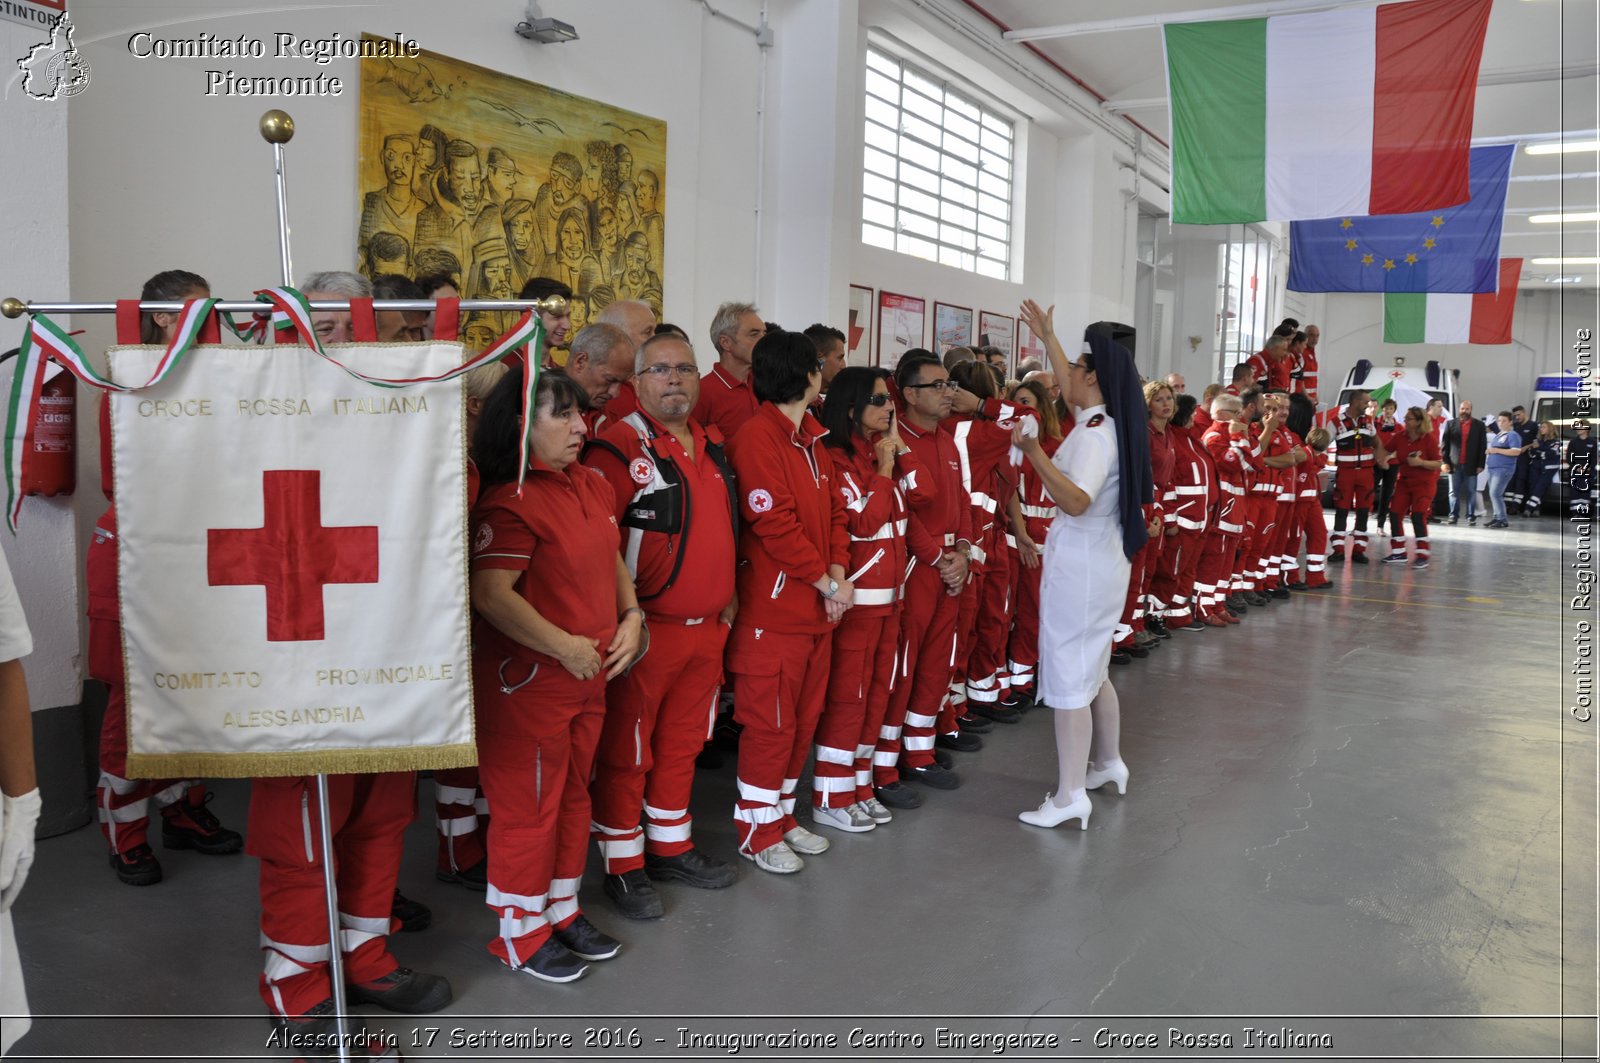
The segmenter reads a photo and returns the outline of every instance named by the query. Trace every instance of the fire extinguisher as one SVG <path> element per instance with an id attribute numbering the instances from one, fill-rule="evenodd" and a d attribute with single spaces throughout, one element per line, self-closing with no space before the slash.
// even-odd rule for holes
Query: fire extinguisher
<path id="1" fill-rule="evenodd" d="M 76 381 L 73 374 L 57 367 L 58 371 L 42 385 L 40 402 L 32 433 L 32 448 L 24 464 L 23 494 L 44 496 L 69 495 L 75 491 L 76 481 L 75 435 L 76 431 Z M 0 356 L 0 363 L 18 353 L 13 349 Z"/>

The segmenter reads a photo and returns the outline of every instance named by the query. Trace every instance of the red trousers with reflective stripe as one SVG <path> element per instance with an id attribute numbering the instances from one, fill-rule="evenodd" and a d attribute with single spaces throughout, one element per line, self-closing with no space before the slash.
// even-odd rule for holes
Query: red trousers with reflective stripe
<path id="1" fill-rule="evenodd" d="M 1296 501 L 1294 508 L 1296 525 L 1296 532 L 1291 542 L 1290 550 L 1296 551 L 1302 538 L 1307 556 L 1307 568 L 1305 585 L 1312 587 L 1321 586 L 1328 583 L 1324 570 L 1311 570 L 1312 558 L 1321 555 L 1324 567 L 1327 552 L 1328 532 L 1320 497 L 1302 497 Z"/>
<path id="2" fill-rule="evenodd" d="M 969 700 L 996 702 L 1005 697 L 1011 685 L 1005 657 L 1012 610 L 1012 549 L 1006 545 L 1003 537 L 996 537 L 1000 540 L 988 557 L 988 566 L 978 597 L 975 634 L 971 652 L 968 658 L 967 691 Z"/>
<path id="3" fill-rule="evenodd" d="M 775 845 L 798 824 L 793 815 L 796 790 L 826 698 L 833 631 L 818 634 L 782 633 L 752 628 L 737 618 L 729 640 L 727 663 L 732 675 L 735 719 L 743 728 L 739 740 L 737 774 L 738 796 L 733 813 L 740 851 L 754 854 Z"/>
<path id="4" fill-rule="evenodd" d="M 650 620 L 650 650 L 628 674 L 610 682 L 606 693 L 607 706 L 590 787 L 592 832 L 609 876 L 644 867 L 644 852 L 662 856 L 678 855 L 693 848 L 689 809 L 696 757 L 705 744 L 716 715 L 729 627 L 714 618 L 694 626 L 667 619 Z"/>
<path id="5" fill-rule="evenodd" d="M 1285 501 L 1280 498 L 1274 502 L 1273 511 L 1274 528 L 1272 538 L 1267 551 L 1267 559 L 1273 566 L 1274 574 L 1269 577 L 1269 585 L 1275 588 L 1281 585 L 1289 570 L 1286 559 L 1289 555 L 1289 541 L 1297 523 L 1296 507 L 1293 499 Z"/>
<path id="6" fill-rule="evenodd" d="M 499 917 L 499 934 L 487 944 L 490 952 L 514 967 L 526 961 L 547 939 L 552 927 L 568 924 L 579 912 L 576 896 L 584 868 L 591 816 L 588 787 L 605 711 L 605 673 L 580 681 L 559 665 L 504 663 L 495 655 L 474 654 L 474 678 L 480 781 L 492 812 L 488 828 L 487 906 Z"/>
<path id="7" fill-rule="evenodd" d="M 327 965 L 329 939 L 317 788 L 313 777 L 256 778 L 252 783 L 246 850 L 260 860 L 261 935 L 266 967 L 260 981 L 260 994 L 273 1013 L 299 1017 L 332 994 Z M 387 976 L 398 964 L 386 946 L 405 830 L 417 813 L 415 772 L 328 776 L 330 832 L 333 840 L 345 979 L 353 983 L 368 983 Z"/>
<path id="8" fill-rule="evenodd" d="M 152 799 L 158 808 L 166 809 L 181 801 L 192 804 L 204 803 L 205 787 L 196 780 L 152 779 L 128 779 L 126 765 L 127 743 L 125 687 L 121 681 L 108 684 L 108 702 L 102 721 L 99 751 L 100 775 L 96 791 L 96 799 L 101 830 L 113 853 L 125 852 L 148 841 L 149 807 Z"/>
<path id="9" fill-rule="evenodd" d="M 1166 619 L 1177 622 L 1178 626 L 1188 623 L 1193 616 L 1196 576 L 1205 537 L 1204 532 L 1180 528 L 1177 535 L 1164 540 L 1161 563 L 1152 583 L 1152 594 L 1167 606 Z"/>
<path id="10" fill-rule="evenodd" d="M 965 695 L 965 685 L 969 675 L 968 665 L 975 647 L 979 612 L 989 578 L 989 568 L 983 567 L 972 571 L 969 580 L 958 600 L 955 648 L 949 686 L 950 692 Z M 958 730 L 957 717 L 966 711 L 963 705 L 946 697 L 941 703 L 938 725 L 939 732 L 950 733 Z"/>
<path id="11" fill-rule="evenodd" d="M 1255 573 L 1256 590 L 1268 587 L 1268 574 L 1267 559 L 1271 553 L 1276 530 L 1277 508 L 1276 494 L 1253 493 L 1249 497 L 1249 511 L 1252 531 L 1249 536 L 1249 556 L 1245 559 L 1247 571 Z"/>
<path id="12" fill-rule="evenodd" d="M 874 758 L 874 782 L 880 786 L 899 781 L 896 765 L 901 759 L 908 767 L 919 767 L 933 762 L 935 728 L 941 704 L 946 700 L 952 669 L 959 598 L 949 595 L 936 567 L 919 562 L 908 577 L 901 615 L 901 660 Z"/>
<path id="13" fill-rule="evenodd" d="M 1117 630 L 1125 634 L 1118 644 L 1125 644 L 1131 640 L 1131 633 L 1145 630 L 1145 597 L 1150 591 L 1154 574 L 1159 565 L 1166 542 L 1164 524 L 1155 537 L 1148 539 L 1131 560 L 1129 584 L 1122 619 Z"/>
<path id="14" fill-rule="evenodd" d="M 1237 564 L 1239 536 L 1234 534 L 1225 534 L 1214 528 L 1205 533 L 1203 545 L 1200 554 L 1197 577 L 1199 581 L 1213 586 L 1215 596 L 1225 599 L 1232 594 L 1232 583 Z M 1223 608 L 1219 603 L 1212 603 L 1213 608 Z"/>
<path id="15" fill-rule="evenodd" d="M 434 770 L 437 847 L 436 868 L 441 871 L 457 872 L 473 867 L 485 858 L 487 803 L 480 785 L 478 767 Z"/>
<path id="16" fill-rule="evenodd" d="M 871 796 L 871 763 L 894 684 L 900 628 L 899 616 L 894 612 L 861 615 L 852 608 L 834 631 L 826 701 L 816 729 L 813 804 L 819 807 L 845 807 Z"/>
<path id="17" fill-rule="evenodd" d="M 1039 654 L 1038 649 L 1040 586 L 1042 564 L 1031 567 L 1024 565 L 1019 555 L 1013 554 L 1012 561 L 1015 567 L 1013 623 L 1008 650 L 1010 679 L 1013 686 L 1026 686 L 1035 683 Z"/>

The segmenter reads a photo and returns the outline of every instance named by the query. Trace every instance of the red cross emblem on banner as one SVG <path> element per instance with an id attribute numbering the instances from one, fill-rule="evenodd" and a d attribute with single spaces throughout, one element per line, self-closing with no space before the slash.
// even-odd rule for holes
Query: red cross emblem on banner
<path id="1" fill-rule="evenodd" d="M 320 511 L 320 471 L 307 470 L 269 470 L 263 472 L 264 526 L 255 529 L 208 529 L 207 575 L 210 586 L 265 586 L 268 641 L 319 641 L 325 638 L 323 588 L 327 584 L 378 583 L 379 574 L 379 546 L 377 526 L 322 527 Z"/>

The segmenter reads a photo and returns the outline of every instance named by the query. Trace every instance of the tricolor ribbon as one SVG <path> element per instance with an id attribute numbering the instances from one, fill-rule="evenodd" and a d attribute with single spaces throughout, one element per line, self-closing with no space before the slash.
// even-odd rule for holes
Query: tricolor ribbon
<path id="1" fill-rule="evenodd" d="M 5 438 L 5 466 L 7 497 L 6 524 L 13 534 L 17 531 L 25 480 L 25 464 L 33 446 L 34 426 L 38 417 L 47 360 L 55 360 L 86 385 L 117 392 L 132 392 L 149 388 L 171 375 L 194 345 L 217 299 L 186 300 L 167 348 L 148 380 L 138 385 L 119 384 L 97 370 L 69 334 L 43 315 L 33 315 L 23 336 L 8 402 L 8 425 Z M 271 327 L 277 331 L 294 328 L 321 357 L 363 382 L 379 387 L 398 388 L 452 380 L 528 345 L 522 448 L 522 469 L 527 470 L 533 402 L 546 339 L 541 317 L 528 310 L 511 329 L 483 351 L 452 370 L 438 375 L 395 379 L 369 375 L 350 368 L 328 354 L 315 334 L 308 300 L 295 289 L 284 287 L 259 290 L 256 297 L 272 307 Z M 242 339 L 264 340 L 268 318 L 258 315 L 246 329 L 239 329 L 228 315 L 222 315 L 231 331 Z M 524 477 L 519 474 L 519 492 Z"/>

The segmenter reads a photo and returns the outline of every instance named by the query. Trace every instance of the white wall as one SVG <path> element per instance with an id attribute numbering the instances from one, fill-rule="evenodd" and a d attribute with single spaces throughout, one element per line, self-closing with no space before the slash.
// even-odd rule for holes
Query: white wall
<path id="1" fill-rule="evenodd" d="M 8 190 L 3 232 L 8 253 L 0 257 L 0 295 L 32 299 L 60 299 L 70 291 L 68 260 L 68 113 L 78 105 L 68 100 L 38 101 L 26 97 L 14 65 L 6 77 L 0 120 L 9 147 L 0 154 L 0 186 Z M 0 535 L 34 639 L 34 651 L 23 663 L 34 709 L 77 705 L 81 681 L 77 532 L 73 509 L 77 499 L 100 498 L 97 479 L 80 478 L 76 497 L 30 498 L 23 505 L 18 536 Z M 0 21 L 0 54 L 10 58 L 25 56 L 31 46 L 48 38 L 38 27 Z M 19 345 L 23 331 L 22 321 L 0 320 L 0 350 Z M 84 403 L 79 387 L 79 422 L 96 407 Z M 13 358 L 0 373 L 8 388 L 15 362 Z"/>

